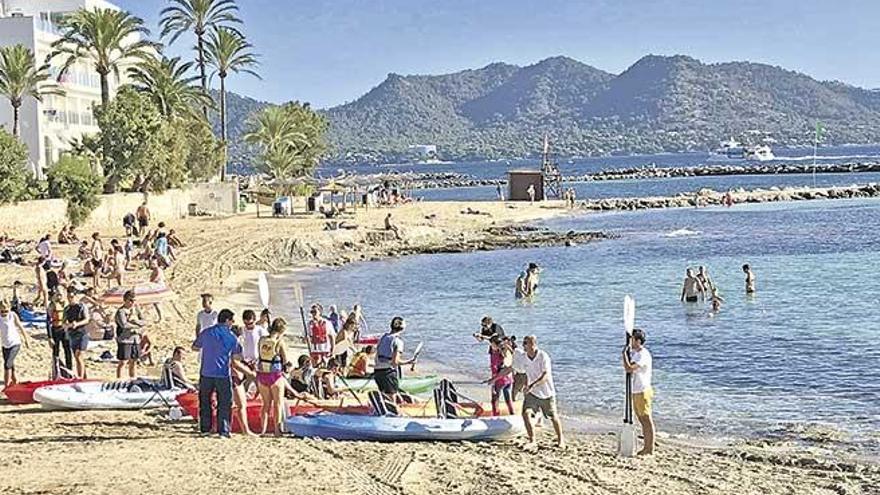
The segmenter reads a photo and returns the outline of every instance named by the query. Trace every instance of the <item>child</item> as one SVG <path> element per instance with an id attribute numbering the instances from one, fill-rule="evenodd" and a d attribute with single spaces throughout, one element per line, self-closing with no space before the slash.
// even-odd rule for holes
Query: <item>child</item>
<path id="1" fill-rule="evenodd" d="M 356 353 L 352 360 L 351 366 L 348 373 L 348 377 L 357 378 L 365 378 L 370 376 L 368 371 L 370 359 L 372 358 L 375 352 L 375 348 L 371 345 L 367 345 L 363 350 Z"/>
<path id="2" fill-rule="evenodd" d="M 711 300 L 711 304 L 712 312 L 716 313 L 719 312 L 723 302 L 725 301 L 721 298 L 716 287 L 712 287 Z"/>

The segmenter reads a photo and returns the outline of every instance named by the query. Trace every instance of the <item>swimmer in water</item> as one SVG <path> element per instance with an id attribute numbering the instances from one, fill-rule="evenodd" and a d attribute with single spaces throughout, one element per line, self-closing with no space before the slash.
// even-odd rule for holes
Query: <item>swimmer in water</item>
<path id="1" fill-rule="evenodd" d="M 749 264 L 744 264 L 742 267 L 743 272 L 746 274 L 745 283 L 745 292 L 750 295 L 756 293 L 755 282 L 755 275 L 751 269 Z"/>
<path id="2" fill-rule="evenodd" d="M 692 269 L 688 268 L 686 271 L 686 277 L 684 281 L 680 300 L 683 302 L 693 303 L 698 302 L 705 292 L 702 282 L 696 277 L 695 277 Z"/>
<path id="3" fill-rule="evenodd" d="M 716 287 L 712 287 L 711 292 L 711 304 L 712 312 L 715 313 L 719 312 L 724 301 L 724 299 L 720 296 Z"/>

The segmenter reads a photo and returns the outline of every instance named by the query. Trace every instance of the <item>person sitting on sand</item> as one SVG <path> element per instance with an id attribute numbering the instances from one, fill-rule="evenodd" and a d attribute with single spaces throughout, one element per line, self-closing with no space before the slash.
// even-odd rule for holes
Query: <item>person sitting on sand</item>
<path id="1" fill-rule="evenodd" d="M 84 240 L 80 241 L 80 245 L 78 251 L 77 257 L 81 262 L 85 263 L 91 259 L 91 255 L 88 241 L 84 239 Z"/>
<path id="2" fill-rule="evenodd" d="M 71 237 L 71 233 L 69 229 L 69 226 L 65 224 L 62 227 L 57 236 L 57 240 L 58 244 L 70 244 L 77 241 Z"/>
<path id="3" fill-rule="evenodd" d="M 524 391 L 525 395 L 523 406 L 522 416 L 525 424 L 530 446 L 534 445 L 534 431 L 531 414 L 536 413 L 541 413 L 551 421 L 556 434 L 558 447 L 564 447 L 564 439 L 560 420 L 558 416 L 556 400 L 556 392 L 553 377 L 550 357 L 546 352 L 538 348 L 537 339 L 534 335 L 528 335 L 523 340 L 524 353 L 515 353 L 511 366 L 506 366 L 484 383 L 493 383 L 516 371 L 525 373 L 528 380 Z"/>
<path id="4" fill-rule="evenodd" d="M 341 367 L 339 361 L 335 358 L 330 358 L 327 363 L 326 368 L 322 369 L 318 372 L 322 396 L 326 399 L 334 399 L 340 397 L 344 390 L 340 390 L 336 385 L 336 378 L 341 372 Z"/>
<path id="5" fill-rule="evenodd" d="M 184 347 L 178 346 L 173 349 L 172 356 L 163 363 L 163 371 L 169 382 L 168 384 L 173 388 L 181 388 L 189 390 L 196 390 L 195 386 L 187 379 L 183 360 L 185 351 Z"/>
<path id="6" fill-rule="evenodd" d="M 311 393 L 315 374 L 315 370 L 312 364 L 310 356 L 303 354 L 298 359 L 296 368 L 290 371 L 288 379 L 290 386 L 296 393 Z"/>
<path id="7" fill-rule="evenodd" d="M 624 350 L 623 363 L 625 371 L 632 374 L 632 395 L 633 409 L 642 427 L 644 439 L 644 447 L 636 455 L 653 455 L 655 446 L 655 429 L 652 414 L 652 404 L 654 392 L 652 386 L 652 355 L 644 345 L 646 341 L 646 336 L 644 331 L 640 329 L 634 329 L 630 338 L 630 345 Z"/>
<path id="8" fill-rule="evenodd" d="M 385 218 L 384 223 L 386 231 L 390 231 L 394 233 L 396 239 L 399 240 L 402 238 L 401 236 L 399 227 L 392 222 L 391 217 L 392 219 L 392 214 L 388 213 Z"/>
<path id="9" fill-rule="evenodd" d="M 375 349 L 372 345 L 368 345 L 353 356 L 347 376 L 351 378 L 368 378 L 373 375 L 369 372 L 370 363 L 375 353 Z"/>
<path id="10" fill-rule="evenodd" d="M 704 287 L 698 278 L 694 276 L 693 270 L 691 268 L 687 268 L 686 273 L 686 277 L 683 283 L 682 292 L 680 298 L 681 302 L 695 303 L 699 301 L 705 291 Z"/>
<path id="11" fill-rule="evenodd" d="M 276 318 L 271 325 L 268 336 L 261 337 L 257 345 L 258 357 L 256 372 L 256 378 L 260 396 L 262 400 L 261 418 L 262 434 L 266 433 L 268 420 L 270 413 L 274 419 L 273 424 L 273 430 L 276 437 L 281 434 L 284 416 L 283 412 L 284 402 L 284 366 L 288 361 L 285 347 L 282 339 L 286 328 L 286 321 L 282 318 Z"/>
<path id="12" fill-rule="evenodd" d="M 745 292 L 750 295 L 756 293 L 755 278 L 754 272 L 751 269 L 749 264 L 744 264 L 742 267 L 743 272 L 746 274 L 745 283 Z"/>

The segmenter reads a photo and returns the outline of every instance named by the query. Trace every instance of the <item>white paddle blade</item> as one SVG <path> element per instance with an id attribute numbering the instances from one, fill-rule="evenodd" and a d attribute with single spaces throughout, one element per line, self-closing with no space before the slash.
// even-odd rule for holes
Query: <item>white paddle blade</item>
<path id="1" fill-rule="evenodd" d="M 299 307 L 304 307 L 304 300 L 302 288 L 298 283 L 293 286 L 293 296 L 295 301 Z"/>
<path id="2" fill-rule="evenodd" d="M 417 346 L 415 350 L 413 355 L 413 359 L 414 359 L 418 358 L 423 348 L 423 342 L 420 342 Z"/>
<path id="3" fill-rule="evenodd" d="M 258 287 L 260 300 L 263 308 L 268 308 L 270 299 L 270 292 L 268 283 L 267 278 L 265 272 L 261 272 L 258 277 Z"/>
<path id="4" fill-rule="evenodd" d="M 621 429 L 618 435 L 618 456 L 623 457 L 634 457 L 636 452 L 636 437 L 634 425 L 630 424 L 624 424 Z"/>
<path id="5" fill-rule="evenodd" d="M 635 325 L 635 301 L 630 295 L 626 295 L 624 299 L 624 309 L 623 313 L 624 327 L 627 335 L 631 335 Z"/>

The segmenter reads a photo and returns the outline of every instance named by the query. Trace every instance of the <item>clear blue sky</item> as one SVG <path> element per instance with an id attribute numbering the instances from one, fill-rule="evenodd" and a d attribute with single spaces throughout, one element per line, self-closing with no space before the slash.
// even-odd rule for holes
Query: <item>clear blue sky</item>
<path id="1" fill-rule="evenodd" d="M 230 90 L 260 99 L 277 102 L 298 99 L 322 108 L 353 100 L 384 80 L 389 72 L 404 74 L 434 74 L 479 67 L 495 61 L 526 65 L 553 55 L 566 55 L 612 73 L 621 72 L 645 54 L 687 54 L 707 62 L 747 60 L 778 65 L 822 79 L 835 79 L 865 87 L 880 87 L 880 0 L 415 0 L 239 0 L 246 33 L 262 56 L 262 82 L 248 76 L 231 79 Z M 164 0 L 114 0 L 119 5 L 144 18 L 154 31 Z M 182 38 L 172 51 L 178 54 L 192 46 L 191 38 Z"/>

